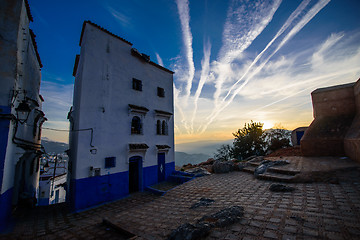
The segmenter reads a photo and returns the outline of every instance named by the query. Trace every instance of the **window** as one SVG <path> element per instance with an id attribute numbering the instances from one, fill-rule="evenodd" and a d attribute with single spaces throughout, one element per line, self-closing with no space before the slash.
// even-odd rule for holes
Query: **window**
<path id="1" fill-rule="evenodd" d="M 116 163 L 116 157 L 108 157 L 106 158 L 105 159 L 105 168 L 110 168 L 115 167 Z"/>
<path id="2" fill-rule="evenodd" d="M 142 127 L 141 120 L 138 116 L 134 116 L 132 119 L 131 126 L 131 134 L 141 134 L 142 132 Z"/>
<path id="3" fill-rule="evenodd" d="M 165 120 L 163 120 L 162 123 L 162 132 L 161 130 L 162 135 L 168 135 L 168 128 L 167 124 Z"/>
<path id="4" fill-rule="evenodd" d="M 159 135 L 168 135 L 168 125 L 166 120 L 157 120 L 156 129 L 156 134 Z"/>
<path id="5" fill-rule="evenodd" d="M 159 120 L 157 120 L 157 135 L 161 135 L 162 131 L 161 128 L 162 130 L 161 121 Z"/>
<path id="6" fill-rule="evenodd" d="M 165 98 L 165 92 L 163 88 L 158 87 L 157 90 L 157 94 L 158 96 L 163 98 L 164 96 Z"/>
<path id="7" fill-rule="evenodd" d="M 133 78 L 133 86 L 132 86 L 134 90 L 141 91 L 142 91 L 142 81 L 137 79 Z"/>

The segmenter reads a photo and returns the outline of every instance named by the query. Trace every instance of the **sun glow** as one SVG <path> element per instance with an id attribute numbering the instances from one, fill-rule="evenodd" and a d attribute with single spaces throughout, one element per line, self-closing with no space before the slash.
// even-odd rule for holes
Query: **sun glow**
<path id="1" fill-rule="evenodd" d="M 265 124 L 263 126 L 263 130 L 270 129 L 274 126 L 274 125 L 275 124 L 270 121 L 264 121 L 261 123 Z"/>

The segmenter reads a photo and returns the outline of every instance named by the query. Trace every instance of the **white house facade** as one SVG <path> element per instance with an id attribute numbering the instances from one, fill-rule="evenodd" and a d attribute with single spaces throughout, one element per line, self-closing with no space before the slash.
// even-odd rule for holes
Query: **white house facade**
<path id="1" fill-rule="evenodd" d="M 44 174 L 40 176 L 39 187 L 39 195 L 38 204 L 39 206 L 43 206 L 65 202 L 66 194 L 67 173 L 63 173 L 61 174 L 57 174 L 54 178 L 54 176 L 50 174 Z"/>
<path id="2" fill-rule="evenodd" d="M 27 1 L 19 0 L 5 0 L 0 2 L 0 63 L 0 174 L 0 231 L 4 229 L 9 221 L 13 207 L 21 205 L 34 206 L 38 195 L 39 170 L 41 151 L 41 129 L 42 125 L 46 119 L 44 113 L 41 111 L 43 99 L 39 94 L 41 74 L 40 69 L 42 67 L 39 55 L 37 51 L 34 33 L 29 28 L 29 23 L 32 19 L 29 6 Z"/>
<path id="3" fill-rule="evenodd" d="M 136 191 L 142 191 L 145 187 L 164 180 L 174 171 L 174 127 L 173 104 L 173 72 L 151 61 L 149 57 L 133 48 L 131 43 L 88 21 L 84 21 L 80 40 L 81 52 L 76 58 L 74 69 L 75 82 L 73 104 L 68 117 L 70 121 L 70 155 L 69 170 L 70 188 L 68 200 L 75 211 L 101 203 L 118 199 Z"/>

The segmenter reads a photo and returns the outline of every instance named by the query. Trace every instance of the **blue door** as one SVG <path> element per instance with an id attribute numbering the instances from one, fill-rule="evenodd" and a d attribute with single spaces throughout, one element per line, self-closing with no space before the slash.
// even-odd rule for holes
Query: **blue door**
<path id="1" fill-rule="evenodd" d="M 137 191 L 141 190 L 141 178 L 142 162 L 142 158 L 139 156 L 134 156 L 136 157 L 131 157 L 129 160 L 129 193 L 137 192 Z"/>
<path id="2" fill-rule="evenodd" d="M 165 180 L 165 153 L 158 153 L 158 182 L 161 182 Z"/>

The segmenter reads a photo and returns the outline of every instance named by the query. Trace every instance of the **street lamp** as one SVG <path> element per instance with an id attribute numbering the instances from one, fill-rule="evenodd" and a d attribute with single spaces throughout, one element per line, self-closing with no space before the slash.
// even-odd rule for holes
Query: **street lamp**
<path id="1" fill-rule="evenodd" d="M 24 100 L 18 105 L 17 109 L 16 107 L 15 109 L 17 113 L 17 119 L 22 123 L 26 122 L 28 118 L 31 111 L 31 109 L 29 105 L 27 104 L 25 100 Z"/>

